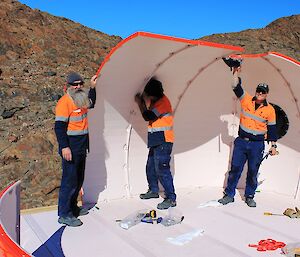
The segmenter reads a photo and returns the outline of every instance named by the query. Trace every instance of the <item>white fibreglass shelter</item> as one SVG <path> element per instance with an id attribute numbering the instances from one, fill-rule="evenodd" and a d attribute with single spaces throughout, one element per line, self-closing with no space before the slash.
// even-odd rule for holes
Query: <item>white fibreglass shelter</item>
<path id="1" fill-rule="evenodd" d="M 191 188 L 208 186 L 219 187 L 223 185 L 230 163 L 231 148 L 238 131 L 240 105 L 231 88 L 231 72 L 221 58 L 244 50 L 238 47 L 199 41 L 192 41 L 146 33 L 136 33 L 119 44 L 104 61 L 98 71 L 99 77 L 97 84 L 97 106 L 89 113 L 90 127 L 91 151 L 87 163 L 87 172 L 84 188 L 86 202 L 95 202 L 134 196 L 146 190 L 145 164 L 147 157 L 147 124 L 142 118 L 134 99 L 135 94 L 142 91 L 148 80 L 153 76 L 162 81 L 165 91 L 171 102 L 174 110 L 174 118 L 175 141 L 173 151 L 173 169 L 176 188 Z M 254 94 L 256 86 L 262 81 L 270 85 L 269 101 L 278 105 L 286 112 L 290 123 L 288 133 L 279 142 L 279 155 L 264 162 L 261 168 L 260 189 L 283 193 L 293 197 L 297 197 L 300 171 L 300 116 L 298 99 L 300 95 L 300 88 L 297 82 L 299 75 L 299 63 L 277 53 L 243 56 L 242 73 L 242 85 L 250 94 Z M 242 178 L 239 187 L 244 187 Z"/>

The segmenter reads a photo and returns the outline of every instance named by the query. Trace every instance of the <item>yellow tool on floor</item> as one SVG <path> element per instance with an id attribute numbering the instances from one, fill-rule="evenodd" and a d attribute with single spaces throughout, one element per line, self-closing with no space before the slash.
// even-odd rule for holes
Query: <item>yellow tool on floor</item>
<path id="1" fill-rule="evenodd" d="M 264 212 L 264 215 L 269 216 L 286 216 L 292 218 L 300 218 L 300 211 L 296 206 L 295 209 L 289 208 L 286 209 L 283 213 L 284 214 L 280 214 L 268 212 Z"/>
<path id="2" fill-rule="evenodd" d="M 150 212 L 145 214 L 145 215 L 141 220 L 141 222 L 154 224 L 155 221 L 157 224 L 161 222 L 162 221 L 162 217 L 157 217 L 157 215 L 156 210 L 150 210 L 152 211 L 148 211 Z"/>
<path id="3" fill-rule="evenodd" d="M 269 216 L 273 216 L 271 215 L 276 216 L 286 216 L 283 214 L 277 214 L 269 212 L 264 212 L 264 215 Z"/>

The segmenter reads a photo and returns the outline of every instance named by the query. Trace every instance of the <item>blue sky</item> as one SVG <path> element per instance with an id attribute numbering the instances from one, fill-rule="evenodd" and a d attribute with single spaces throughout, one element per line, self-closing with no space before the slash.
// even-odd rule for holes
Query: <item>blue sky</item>
<path id="1" fill-rule="evenodd" d="M 220 33 L 238 32 L 242 30 L 249 29 L 263 28 L 271 22 L 278 18 L 295 14 L 300 14 L 300 0 L 277 0 L 225 1 L 177 0 L 153 0 L 149 1 L 137 0 L 117 0 L 113 1 L 89 0 L 20 0 L 20 2 L 34 8 L 42 10 L 54 15 L 64 17 L 80 23 L 84 25 L 110 35 L 117 35 L 125 38 L 138 31 L 143 31 L 190 39 L 199 38 L 203 36 Z"/>

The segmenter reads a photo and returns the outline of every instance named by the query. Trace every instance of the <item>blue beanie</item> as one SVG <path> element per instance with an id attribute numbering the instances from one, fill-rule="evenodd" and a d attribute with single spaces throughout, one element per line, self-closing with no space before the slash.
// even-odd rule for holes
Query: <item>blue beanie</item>
<path id="1" fill-rule="evenodd" d="M 77 73 L 76 72 L 72 72 L 68 74 L 67 79 L 67 84 L 71 84 L 75 82 L 76 81 L 84 82 L 83 78 Z"/>

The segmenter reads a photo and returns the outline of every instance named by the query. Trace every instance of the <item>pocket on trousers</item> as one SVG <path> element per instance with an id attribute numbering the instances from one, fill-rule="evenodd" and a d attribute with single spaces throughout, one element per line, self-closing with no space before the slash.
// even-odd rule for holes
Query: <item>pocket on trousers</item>
<path id="1" fill-rule="evenodd" d="M 162 170 L 169 170 L 170 168 L 170 162 L 171 158 L 169 156 L 168 158 L 164 157 L 165 158 L 159 158 L 159 169 Z"/>

